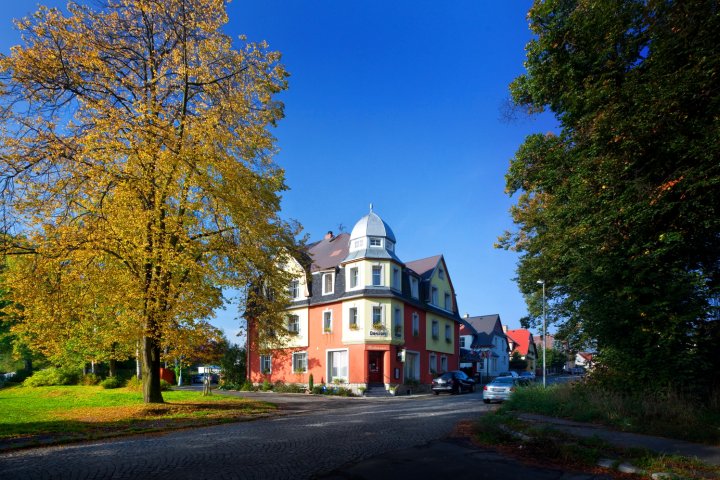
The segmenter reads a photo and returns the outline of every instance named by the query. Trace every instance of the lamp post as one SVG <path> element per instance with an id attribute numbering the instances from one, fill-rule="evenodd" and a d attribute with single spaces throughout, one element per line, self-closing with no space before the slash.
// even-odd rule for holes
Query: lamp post
<path id="1" fill-rule="evenodd" d="M 543 318 L 542 345 L 543 347 L 543 388 L 547 387 L 546 386 L 546 312 L 545 289 L 545 280 L 538 280 L 537 283 L 542 285 L 542 296 Z"/>

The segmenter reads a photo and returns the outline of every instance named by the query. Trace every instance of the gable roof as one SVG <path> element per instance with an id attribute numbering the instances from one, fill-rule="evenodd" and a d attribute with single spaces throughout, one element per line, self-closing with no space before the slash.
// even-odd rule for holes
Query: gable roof
<path id="1" fill-rule="evenodd" d="M 412 270 L 420 276 L 423 280 L 427 280 L 432 274 L 442 257 L 442 255 L 436 255 L 434 256 L 412 261 L 405 264 L 407 267 Z"/>
<path id="2" fill-rule="evenodd" d="M 312 259 L 311 272 L 329 269 L 338 266 L 343 259 L 347 256 L 349 248 L 349 239 L 350 235 L 346 233 L 342 233 L 338 235 L 323 239 L 308 246 L 308 253 Z"/>
<path id="3" fill-rule="evenodd" d="M 469 317 L 464 318 L 465 323 L 469 324 L 476 332 L 490 334 L 499 334 L 504 336 L 499 314 L 491 314 L 493 315 L 488 315 Z"/>
<path id="4" fill-rule="evenodd" d="M 532 336 L 529 330 L 525 329 L 517 329 L 513 330 L 508 330 L 506 334 L 515 344 L 513 351 L 518 351 L 522 355 L 527 355 L 531 342 Z"/>

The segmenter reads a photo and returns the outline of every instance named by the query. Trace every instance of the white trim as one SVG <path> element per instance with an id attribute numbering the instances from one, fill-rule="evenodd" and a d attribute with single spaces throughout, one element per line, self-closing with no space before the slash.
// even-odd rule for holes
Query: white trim
<path id="1" fill-rule="evenodd" d="M 327 334 L 332 333 L 333 325 L 333 313 L 332 309 L 327 309 L 323 310 L 322 315 L 322 323 L 323 333 Z M 330 313 L 329 318 L 329 326 L 326 326 L 326 314 Z"/>
<path id="2" fill-rule="evenodd" d="M 327 383 L 330 384 L 334 379 L 331 372 L 330 354 L 333 352 L 346 352 L 346 363 L 345 367 L 347 371 L 345 376 L 338 375 L 338 378 L 343 378 L 348 383 L 350 375 L 350 370 L 349 349 L 345 348 L 343 349 L 326 349 L 326 373 Z"/>
<path id="3" fill-rule="evenodd" d="M 321 275 L 321 281 L 322 295 L 329 295 L 334 293 L 335 272 L 323 272 Z M 330 285 L 331 289 L 330 291 L 326 291 L 325 279 L 327 275 L 329 275 L 331 279 Z"/>

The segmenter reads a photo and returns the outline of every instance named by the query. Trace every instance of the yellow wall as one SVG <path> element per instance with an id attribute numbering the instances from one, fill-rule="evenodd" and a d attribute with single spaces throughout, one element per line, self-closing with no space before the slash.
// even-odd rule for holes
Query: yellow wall
<path id="1" fill-rule="evenodd" d="M 387 299 L 371 299 L 364 298 L 360 299 L 344 301 L 342 307 L 342 330 L 344 343 L 371 343 L 375 342 L 384 343 L 391 341 L 394 343 L 400 343 L 404 341 L 404 329 L 400 337 L 396 337 L 392 317 L 394 309 L 399 309 L 399 314 L 400 324 L 404 326 L 403 317 L 403 302 Z M 374 330 L 372 321 L 373 307 L 378 306 L 383 307 L 383 320 L 384 330 Z M 354 307 L 358 309 L 358 330 L 350 330 L 349 325 L 349 310 Z"/>
<path id="2" fill-rule="evenodd" d="M 437 300 L 438 302 L 435 306 L 442 309 L 445 309 L 444 297 L 446 293 L 450 295 L 450 307 L 447 311 L 452 312 L 454 309 L 454 293 L 450 284 L 446 266 L 442 260 L 435 270 L 430 280 L 430 285 L 436 287 L 438 291 L 438 296 Z M 445 271 L 443 280 L 439 276 L 439 267 Z M 431 300 L 431 287 L 428 291 Z"/>
<path id="3" fill-rule="evenodd" d="M 303 308 L 291 309 L 286 312 L 286 315 L 297 315 L 299 318 L 299 335 L 290 335 L 288 338 L 287 347 L 291 348 L 294 347 L 307 347 L 309 344 L 309 323 L 308 308 L 303 306 Z"/>
<path id="4" fill-rule="evenodd" d="M 455 322 L 449 319 L 444 318 L 440 316 L 428 313 L 426 317 L 426 344 L 427 350 L 451 354 L 455 353 Z M 432 335 L 432 324 L 434 319 L 438 322 L 438 338 L 434 339 Z M 451 341 L 448 343 L 445 337 L 445 327 L 446 325 L 450 327 L 450 337 Z"/>

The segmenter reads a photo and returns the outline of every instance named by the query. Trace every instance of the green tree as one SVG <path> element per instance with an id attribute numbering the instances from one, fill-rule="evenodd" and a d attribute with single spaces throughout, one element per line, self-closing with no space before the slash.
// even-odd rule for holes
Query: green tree
<path id="1" fill-rule="evenodd" d="M 244 383 L 246 379 L 246 368 L 247 360 L 246 349 L 236 344 L 230 344 L 225 351 L 220 363 L 222 374 L 222 378 L 224 383 L 238 386 Z"/>
<path id="2" fill-rule="evenodd" d="M 61 281 L 53 291 L 64 300 L 57 304 L 46 301 L 32 311 L 70 306 L 71 291 L 86 282 L 81 273 L 83 265 L 110 268 L 126 306 L 122 320 L 140 335 L 144 402 L 162 402 L 159 372 L 164 337 L 180 322 L 209 317 L 223 302 L 221 287 L 245 288 L 261 275 L 266 286 L 283 293 L 288 280 L 277 264 L 281 255 L 293 247 L 295 230 L 279 218 L 279 192 L 285 189 L 283 172 L 272 160 L 276 142 L 268 130 L 283 116 L 283 105 L 274 97 L 286 87 L 286 75 L 277 52 L 244 40 L 240 49 L 221 31 L 227 20 L 225 0 L 109 0 L 96 10 L 70 2 L 68 17 L 54 9 L 41 8 L 35 15 L 17 22 L 24 43 L 0 59 L 0 184 L 3 218 L 13 222 L 2 225 L 2 233 L 24 232 L 28 240 L 22 244 L 3 237 L 2 254 L 32 256 L 31 264 L 43 271 L 67 274 L 77 284 Z M 278 312 L 285 296 L 257 299 L 267 304 L 261 322 L 283 324 Z M 13 299 L 30 310 L 29 297 Z M 24 316 L 25 326 L 40 318 Z"/>
<path id="3" fill-rule="evenodd" d="M 560 134 L 530 135 L 516 153 L 507 175 L 507 192 L 518 197 L 511 212 L 518 229 L 501 237 L 500 246 L 521 252 L 517 279 L 532 312 L 527 324 L 537 324 L 542 308 L 537 279 L 546 279 L 549 304 L 548 318 L 558 326 L 558 334 L 575 350 L 593 342 L 598 350 L 599 371 L 619 387 L 670 383 L 680 371 L 706 393 L 717 376 L 718 356 L 705 354 L 720 340 L 719 316 L 720 282 L 720 88 L 720 54 L 716 35 L 720 28 L 720 8 L 717 1 L 702 0 L 674 1 L 614 0 L 592 1 L 549 0 L 536 2 L 529 13 L 530 26 L 536 37 L 527 47 L 527 71 L 510 85 L 515 103 L 533 113 L 548 109 L 559 118 Z"/>

